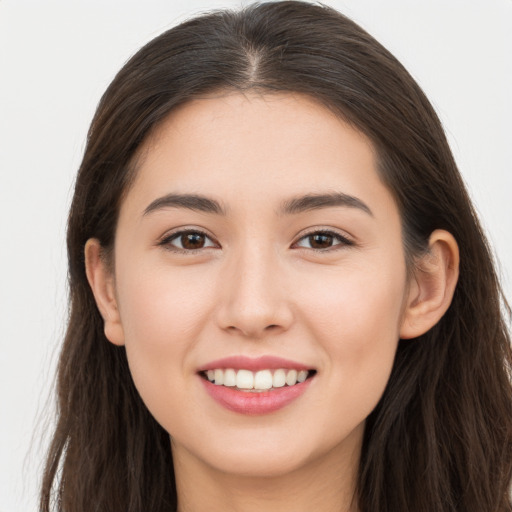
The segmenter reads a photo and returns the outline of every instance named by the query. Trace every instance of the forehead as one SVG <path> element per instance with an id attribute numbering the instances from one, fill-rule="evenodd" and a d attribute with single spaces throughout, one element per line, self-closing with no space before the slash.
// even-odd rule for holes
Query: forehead
<path id="1" fill-rule="evenodd" d="M 199 193 L 214 196 L 222 202 L 243 200 L 247 202 L 279 200 L 284 194 L 289 196 L 319 192 L 340 192 L 356 195 L 388 193 L 378 176 L 375 151 L 369 139 L 312 98 L 303 95 L 278 93 L 266 94 L 224 93 L 190 101 L 172 112 L 144 144 L 140 151 L 136 177 L 128 196 L 136 196 L 147 203 L 165 193 Z"/>

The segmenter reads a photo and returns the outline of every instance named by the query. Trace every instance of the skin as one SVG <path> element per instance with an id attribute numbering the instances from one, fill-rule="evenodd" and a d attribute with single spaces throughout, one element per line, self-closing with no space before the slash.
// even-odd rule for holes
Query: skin
<path id="1" fill-rule="evenodd" d="M 451 234 L 435 230 L 430 239 L 430 253 L 422 260 L 417 260 L 413 279 L 408 279 L 399 212 L 391 194 L 377 175 L 375 151 L 368 139 L 308 97 L 288 94 L 248 95 L 229 93 L 192 101 L 172 113 L 145 144 L 140 153 L 137 176 L 122 205 L 116 235 L 113 272 L 103 263 L 100 244 L 92 238 L 86 246 L 87 274 L 105 323 L 106 336 L 114 344 L 125 345 L 132 375 L 143 400 L 158 422 L 170 433 L 181 512 L 211 509 L 234 511 L 356 511 L 355 484 L 365 420 L 380 399 L 390 375 L 399 337 L 417 337 L 437 322 L 450 304 L 458 273 L 458 250 Z M 206 393 L 197 369 L 212 360 L 240 354 L 248 356 L 274 355 L 303 363 L 317 372 L 306 392 L 292 403 L 271 414 L 249 416 L 224 409 Z M 366 206 L 337 205 L 283 214 L 283 203 L 299 196 L 334 193 L 348 194 Z M 180 207 L 156 207 L 144 213 L 155 200 L 167 194 L 199 194 L 217 201 L 226 212 L 221 214 Z M 178 251 L 183 238 L 169 236 L 185 228 L 206 233 L 196 249 Z M 327 231 L 335 233 L 314 250 L 310 234 Z"/>

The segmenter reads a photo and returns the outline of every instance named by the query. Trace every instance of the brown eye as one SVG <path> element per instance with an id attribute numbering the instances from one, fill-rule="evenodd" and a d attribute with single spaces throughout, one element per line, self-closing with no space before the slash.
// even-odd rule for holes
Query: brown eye
<path id="1" fill-rule="evenodd" d="M 325 231 L 327 232 L 318 231 L 309 234 L 303 237 L 297 242 L 296 246 L 303 248 L 305 248 L 322 251 L 322 250 L 326 251 L 330 249 L 346 246 L 352 246 L 353 242 L 340 234 L 333 232 Z"/>
<path id="2" fill-rule="evenodd" d="M 315 249 L 325 249 L 331 247 L 333 244 L 334 240 L 333 236 L 329 234 L 325 234 L 321 233 L 322 234 L 315 234 L 308 236 L 308 240 L 311 247 Z"/>
<path id="3" fill-rule="evenodd" d="M 181 244 L 184 249 L 199 249 L 204 247 L 206 238 L 205 234 L 199 233 L 185 233 L 179 237 Z"/>
<path id="4" fill-rule="evenodd" d="M 216 244 L 206 234 L 199 231 L 180 231 L 182 232 L 175 233 L 169 237 L 166 238 L 159 244 L 172 250 L 189 251 L 193 251 L 216 246 Z"/>

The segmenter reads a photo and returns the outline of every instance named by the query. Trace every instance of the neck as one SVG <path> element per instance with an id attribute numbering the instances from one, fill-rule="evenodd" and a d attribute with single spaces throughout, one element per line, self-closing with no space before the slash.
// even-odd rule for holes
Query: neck
<path id="1" fill-rule="evenodd" d="M 262 476 L 249 476 L 222 472 L 206 465 L 183 447 L 177 447 L 172 443 L 178 499 L 178 512 L 201 512 L 205 510 L 222 510 L 233 512 L 307 512 L 320 509 L 324 512 L 358 512 L 356 493 L 357 474 L 360 455 L 360 443 L 348 453 L 344 453 L 344 447 L 335 448 L 320 458 L 310 461 L 302 467 L 286 474 Z"/>

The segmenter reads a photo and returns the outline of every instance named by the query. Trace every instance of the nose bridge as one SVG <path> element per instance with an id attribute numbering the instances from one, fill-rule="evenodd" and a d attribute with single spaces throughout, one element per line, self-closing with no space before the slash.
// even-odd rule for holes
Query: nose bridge
<path id="1" fill-rule="evenodd" d="M 262 337 L 266 332 L 287 329 L 292 319 L 291 313 L 283 285 L 282 271 L 278 255 L 274 247 L 266 241 L 254 241 L 246 243 L 227 258 L 221 285 L 224 289 L 220 306 L 221 314 L 221 324 L 223 328 L 251 337 Z"/>

